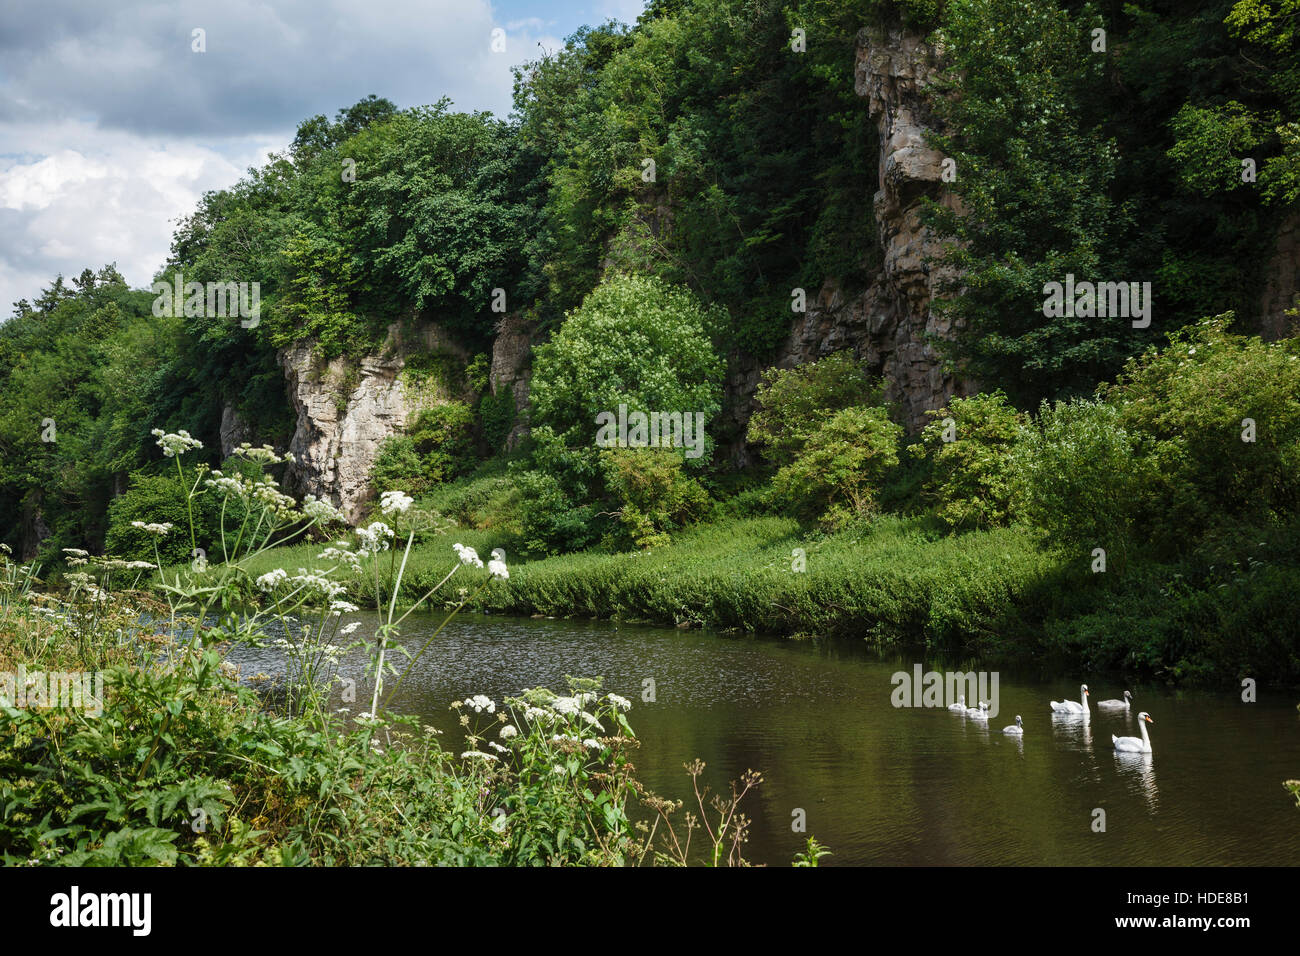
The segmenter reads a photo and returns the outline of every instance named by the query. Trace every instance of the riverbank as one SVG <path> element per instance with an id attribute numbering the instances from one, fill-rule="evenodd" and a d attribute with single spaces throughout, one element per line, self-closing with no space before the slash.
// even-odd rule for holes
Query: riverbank
<path id="1" fill-rule="evenodd" d="M 795 636 L 831 636 L 866 640 L 880 649 L 915 647 L 998 663 L 1049 662 L 1063 672 L 1124 671 L 1143 679 L 1190 685 L 1235 684 L 1248 675 L 1266 683 L 1291 686 L 1300 682 L 1300 620 L 1276 614 L 1300 577 L 1300 563 L 1288 528 L 1257 532 L 1246 542 L 1208 554 L 1190 553 L 1177 564 L 1157 563 L 1135 554 L 1123 568 L 1093 574 L 1087 561 L 1041 548 L 1033 532 L 1017 527 L 946 536 L 920 518 L 889 518 L 834 534 L 812 533 L 791 518 L 737 518 L 696 526 L 675 535 L 670 545 L 648 551 L 616 553 L 589 551 L 528 561 L 510 553 L 510 578 L 486 589 L 470 603 L 477 610 L 506 614 L 593 618 Z M 455 563 L 450 544 L 461 541 L 486 557 L 493 548 L 512 549 L 512 538 L 488 531 L 460 529 L 416 543 L 409 559 L 400 597 L 412 601 L 435 584 Z M 255 576 L 277 567 L 311 566 L 320 547 L 304 546 L 265 553 L 247 568 Z"/>

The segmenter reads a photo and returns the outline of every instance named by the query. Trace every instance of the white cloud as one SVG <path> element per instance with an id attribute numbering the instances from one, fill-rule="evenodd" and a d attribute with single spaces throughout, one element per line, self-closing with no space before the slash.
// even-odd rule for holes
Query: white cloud
<path id="1" fill-rule="evenodd" d="M 552 22 L 532 15 L 507 20 L 507 52 L 491 52 L 491 30 L 497 25 L 488 0 L 222 0 L 123 0 L 109 4 L 46 0 L 40 5 L 3 4 L 0 14 L 0 321 L 14 300 L 34 297 L 60 272 L 69 277 L 114 261 L 131 285 L 146 285 L 167 256 L 176 220 L 190 213 L 205 190 L 227 187 L 290 141 L 298 123 L 316 113 L 330 115 L 373 92 L 407 108 L 449 96 L 458 110 L 487 109 L 505 117 L 511 106 L 512 67 L 562 43 L 547 31 Z M 206 30 L 207 53 L 191 53 L 191 29 Z"/>

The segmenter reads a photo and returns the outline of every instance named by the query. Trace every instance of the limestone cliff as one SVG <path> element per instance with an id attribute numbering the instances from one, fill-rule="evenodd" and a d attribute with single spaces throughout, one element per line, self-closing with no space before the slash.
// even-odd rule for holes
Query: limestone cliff
<path id="1" fill-rule="evenodd" d="M 897 403 L 903 422 L 913 432 L 926 422 L 925 410 L 942 406 L 953 393 L 964 394 L 971 387 L 946 370 L 933 341 L 951 337 L 954 328 L 931 309 L 937 279 L 943 278 L 940 242 L 920 223 L 921 197 L 945 198 L 940 179 L 942 156 L 924 144 L 927 131 L 937 128 L 927 88 L 942 67 L 942 54 L 913 32 L 866 29 L 858 37 L 854 83 L 879 131 L 879 181 L 873 200 L 875 225 L 883 255 L 881 268 L 865 290 L 848 293 L 833 278 L 809 293 L 808 312 L 793 317 L 787 338 L 774 358 L 762 360 L 739 354 L 730 356 L 724 419 L 715 425 L 720 435 L 731 435 L 730 455 L 740 465 L 747 459 L 742 437 L 762 368 L 770 364 L 789 368 L 848 347 L 886 381 L 886 400 Z M 382 440 L 404 428 L 427 396 L 413 395 L 400 374 L 406 360 L 393 327 L 384 351 L 356 363 L 318 361 L 306 343 L 279 352 L 298 420 L 290 448 L 299 461 L 288 477 L 293 491 L 329 498 L 353 521 L 363 516 L 369 495 L 368 477 Z M 518 316 L 504 316 L 496 328 L 489 379 L 494 394 L 508 388 L 515 399 L 517 418 L 507 444 L 513 448 L 526 429 L 533 328 Z M 444 347 L 457 349 L 433 323 L 423 324 L 424 348 L 440 336 Z M 234 418 L 223 422 L 222 438 L 240 431 Z"/>
<path id="2" fill-rule="evenodd" d="M 411 353 L 433 351 L 448 354 L 463 363 L 470 357 L 462 347 L 432 323 L 423 323 L 404 341 L 395 322 L 381 351 L 355 362 L 341 357 L 325 362 L 315 355 L 309 342 L 280 350 L 276 356 L 286 375 L 290 397 L 298 419 L 289 449 L 297 460 L 287 474 L 286 486 L 298 495 L 312 494 L 333 502 L 352 523 L 361 519 L 372 496 L 368 478 L 383 440 L 401 431 L 422 407 L 451 397 L 438 385 L 418 387 L 401 373 Z"/>
<path id="3" fill-rule="evenodd" d="M 772 364 L 786 369 L 849 348 L 886 381 L 886 399 L 897 404 L 905 427 L 914 432 L 926 422 L 925 410 L 941 408 L 952 394 L 967 394 L 974 386 L 947 371 L 934 342 L 952 338 L 954 325 L 931 308 L 937 285 L 952 275 L 941 263 L 944 248 L 938 239 L 921 223 L 922 197 L 951 202 L 941 185 L 943 155 L 925 145 L 927 132 L 940 129 L 927 88 L 943 68 L 942 53 L 916 34 L 901 30 L 862 29 L 858 37 L 854 83 L 877 127 L 880 146 L 878 188 L 873 198 L 874 218 L 882 253 L 882 266 L 866 289 L 849 295 L 833 277 L 809 294 L 808 311 L 794 318 L 788 335 Z M 726 430 L 739 435 L 753 408 L 753 397 L 764 363 L 734 354 L 729 365 Z M 732 459 L 742 465 L 748 456 L 742 443 L 731 444 Z"/>

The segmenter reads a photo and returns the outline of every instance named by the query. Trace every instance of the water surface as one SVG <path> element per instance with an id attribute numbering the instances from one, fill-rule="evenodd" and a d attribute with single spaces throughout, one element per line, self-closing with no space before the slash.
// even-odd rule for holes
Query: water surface
<path id="1" fill-rule="evenodd" d="M 634 701 L 629 718 L 642 744 L 634 759 L 641 781 L 663 796 L 684 800 L 692 795 L 683 764 L 698 757 L 708 764 L 702 779 L 717 791 L 748 768 L 763 772 L 764 782 L 742 804 L 753 823 L 745 857 L 755 863 L 786 866 L 806 836 L 791 829 L 795 811 L 803 810 L 809 831 L 835 853 L 822 864 L 1262 865 L 1300 862 L 1300 811 L 1280 783 L 1300 776 L 1300 696 L 1264 693 L 1249 705 L 1235 692 L 1181 692 L 1131 685 L 1136 703 L 1129 715 L 1094 712 L 1090 724 L 1051 717 L 1049 700 L 1078 696 L 1079 680 L 999 672 L 999 712 L 987 725 L 934 708 L 895 708 L 891 676 L 918 663 L 914 658 L 883 661 L 847 642 L 794 642 L 598 622 L 463 616 L 448 626 L 407 677 L 392 705 L 446 731 L 445 746 L 455 746 L 458 730 L 449 703 L 481 692 L 498 700 L 536 685 L 564 691 L 564 675 L 604 677 L 604 688 Z M 1138 735 L 1137 711 L 1151 712 L 1152 755 L 1116 754 L 1110 735 Z M 240 650 L 233 655 L 246 674 L 283 672 L 277 652 Z M 402 640 L 418 648 L 441 618 L 412 614 L 404 624 Z M 1122 697 L 1124 684 L 1090 675 L 1092 700 Z M 358 680 L 358 709 L 368 702 L 361 656 L 353 656 L 339 672 Z M 1020 713 L 1026 733 L 1020 741 L 1000 733 Z M 654 681 L 655 702 L 642 701 L 647 678 Z M 1097 810 L 1104 811 L 1105 832 L 1096 832 Z M 369 630 L 375 616 L 351 615 Z"/>

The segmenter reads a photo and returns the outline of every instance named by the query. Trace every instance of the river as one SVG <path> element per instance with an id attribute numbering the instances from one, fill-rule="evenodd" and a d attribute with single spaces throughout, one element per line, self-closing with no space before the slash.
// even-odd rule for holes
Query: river
<path id="1" fill-rule="evenodd" d="M 1258 702 L 1244 703 L 1239 692 L 1180 691 L 1127 684 L 1136 700 L 1128 715 L 1092 711 L 1091 723 L 1052 717 L 1049 700 L 1078 697 L 1079 679 L 999 672 L 997 715 L 986 724 L 934 707 L 896 707 L 894 675 L 920 664 L 936 670 L 972 669 L 913 659 L 882 660 L 855 643 L 775 640 L 599 622 L 465 615 L 450 623 L 407 678 L 392 706 L 445 730 L 449 748 L 459 733 L 449 703 L 479 693 L 500 700 L 533 685 L 565 691 L 564 675 L 604 678 L 604 688 L 634 701 L 629 718 L 642 744 L 634 759 L 640 780 L 662 796 L 685 800 L 692 792 L 683 764 L 698 757 L 708 765 L 701 780 L 719 791 L 750 767 L 765 778 L 741 806 L 753 822 L 744 857 L 754 863 L 786 866 L 807 837 L 793 829 L 798 818 L 833 854 L 822 865 L 874 864 L 987 865 L 1259 865 L 1300 863 L 1300 810 L 1281 784 L 1300 776 L 1300 695 L 1260 692 Z M 1111 734 L 1138 736 L 1137 712 L 1149 711 L 1152 755 L 1116 754 Z M 239 649 L 232 656 L 246 674 L 284 672 L 277 651 Z M 410 615 L 401 639 L 418 647 L 441 619 L 429 614 Z M 1125 684 L 1094 675 L 1087 678 L 1093 700 L 1121 697 Z M 365 684 L 360 651 L 345 661 L 339 672 Z M 1000 731 L 1022 714 L 1025 736 L 1015 740 Z M 347 617 L 373 625 L 373 614 Z"/>

